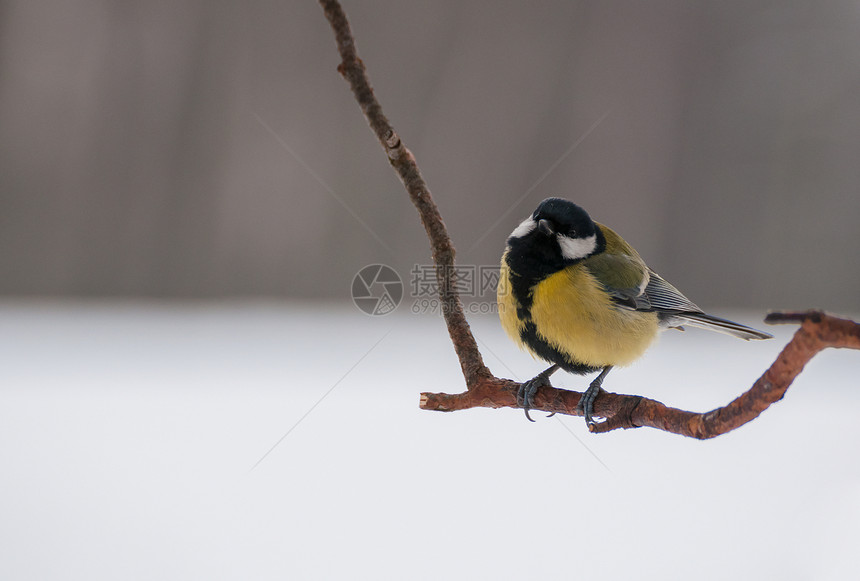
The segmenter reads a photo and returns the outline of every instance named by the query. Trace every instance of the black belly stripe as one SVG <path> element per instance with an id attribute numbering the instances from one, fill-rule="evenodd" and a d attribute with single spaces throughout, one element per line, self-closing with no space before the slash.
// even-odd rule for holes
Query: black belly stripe
<path id="1" fill-rule="evenodd" d="M 568 354 L 560 351 L 548 343 L 538 335 L 534 322 L 529 319 L 520 334 L 522 340 L 532 351 L 536 355 L 544 360 L 558 365 L 567 372 L 581 375 L 597 371 L 603 368 L 588 365 L 577 361 Z"/>
<path id="2" fill-rule="evenodd" d="M 535 355 L 544 360 L 558 365 L 567 372 L 577 374 L 585 374 L 603 369 L 576 360 L 571 354 L 562 351 L 550 344 L 538 334 L 531 313 L 534 298 L 532 291 L 537 284 L 549 276 L 578 262 L 562 260 L 558 252 L 558 248 L 539 244 L 539 240 L 533 239 L 529 242 L 523 239 L 510 238 L 505 258 L 508 268 L 508 276 L 511 292 L 516 305 L 516 316 L 523 325 L 520 335 L 521 340 Z M 598 247 L 596 252 L 604 251 L 606 243 L 602 232 L 598 227 L 597 232 Z"/>
<path id="3" fill-rule="evenodd" d="M 510 287 L 517 306 L 517 318 L 525 324 L 520 334 L 521 339 L 535 355 L 544 360 L 558 365 L 567 372 L 577 374 L 587 374 L 601 369 L 602 368 L 588 365 L 575 360 L 572 356 L 561 351 L 554 347 L 538 335 L 536 327 L 532 319 L 530 310 L 533 303 L 533 297 L 532 288 L 542 279 L 522 277 L 516 274 L 509 268 Z"/>
<path id="4" fill-rule="evenodd" d="M 509 267 L 509 278 L 511 291 L 517 306 L 517 317 L 521 320 L 527 321 L 531 319 L 530 311 L 533 301 L 533 296 L 531 292 L 531 287 L 539 281 L 535 279 L 528 278 L 518 275 Z"/>

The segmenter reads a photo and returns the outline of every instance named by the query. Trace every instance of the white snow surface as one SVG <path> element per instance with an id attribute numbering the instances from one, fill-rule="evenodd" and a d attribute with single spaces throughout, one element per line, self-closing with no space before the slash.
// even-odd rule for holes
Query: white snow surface
<path id="1" fill-rule="evenodd" d="M 563 579 L 596 577 L 612 579 L 858 579 L 860 535 L 860 352 L 830 350 L 815 357 L 781 401 L 751 423 L 727 435 L 703 442 L 644 428 L 589 435 L 581 418 L 535 415 L 536 423 L 526 421 L 521 410 L 476 409 L 444 414 L 418 409 L 420 391 L 463 391 L 462 377 L 442 320 L 438 316 L 400 313 L 371 318 L 349 306 L 312 303 L 120 303 L 5 301 L 0 312 L 0 579 L 180 579 Z M 703 411 L 725 404 L 745 390 L 768 367 L 795 329 L 779 326 L 774 340 L 748 343 L 705 331 L 669 332 L 637 364 L 610 373 L 604 386 L 610 391 L 644 395 L 684 409 Z M 494 316 L 471 316 L 470 320 L 488 366 L 498 375 L 524 380 L 544 368 L 508 341 Z M 760 314 L 712 309 L 714 313 L 763 328 Z M 581 390 L 590 379 L 557 373 L 554 385 Z"/>

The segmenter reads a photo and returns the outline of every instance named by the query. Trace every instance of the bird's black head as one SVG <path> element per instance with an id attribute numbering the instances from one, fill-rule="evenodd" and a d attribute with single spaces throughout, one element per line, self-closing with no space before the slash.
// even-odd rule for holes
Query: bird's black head
<path id="1" fill-rule="evenodd" d="M 601 231 L 582 208 L 567 200 L 559 198 L 548 198 L 541 202 L 532 215 L 524 220 L 511 234 L 507 241 L 509 264 L 516 273 L 531 278 L 541 278 L 592 255 L 602 252 L 605 248 L 605 240 Z"/>

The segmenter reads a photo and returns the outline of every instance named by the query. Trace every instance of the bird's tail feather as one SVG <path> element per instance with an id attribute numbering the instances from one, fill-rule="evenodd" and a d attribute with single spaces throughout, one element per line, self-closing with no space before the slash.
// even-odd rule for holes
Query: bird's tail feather
<path id="1" fill-rule="evenodd" d="M 720 332 L 747 340 L 756 340 L 769 339 L 773 337 L 771 334 L 725 319 L 703 313 L 691 313 L 687 312 L 680 315 L 684 320 L 684 323 L 693 326 L 709 330 Z"/>

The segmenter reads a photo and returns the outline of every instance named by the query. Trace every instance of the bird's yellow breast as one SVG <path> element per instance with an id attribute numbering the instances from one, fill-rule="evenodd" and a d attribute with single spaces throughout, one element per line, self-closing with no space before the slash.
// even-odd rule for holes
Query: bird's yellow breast
<path id="1" fill-rule="evenodd" d="M 540 338 L 578 362 L 595 367 L 627 365 L 642 355 L 657 336 L 659 328 L 656 314 L 633 311 L 616 307 L 607 293 L 585 267 L 578 264 L 561 270 L 536 283 L 531 289 L 532 304 L 528 310 L 528 316 L 534 324 Z M 518 315 L 516 299 L 511 291 L 510 270 L 503 261 L 497 297 L 502 325 L 508 334 L 523 347 L 528 348 L 522 341 L 521 333 L 527 322 Z"/>

